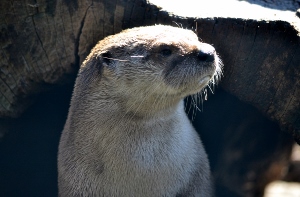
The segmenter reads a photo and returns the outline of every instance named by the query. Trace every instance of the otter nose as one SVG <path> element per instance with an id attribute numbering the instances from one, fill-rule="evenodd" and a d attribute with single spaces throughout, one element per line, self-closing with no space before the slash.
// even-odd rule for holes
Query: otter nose
<path id="1" fill-rule="evenodd" d="M 197 56 L 200 61 L 210 62 L 214 61 L 215 57 L 215 49 L 214 47 L 210 45 L 205 43 L 201 43 L 200 48 L 200 49 Z"/>

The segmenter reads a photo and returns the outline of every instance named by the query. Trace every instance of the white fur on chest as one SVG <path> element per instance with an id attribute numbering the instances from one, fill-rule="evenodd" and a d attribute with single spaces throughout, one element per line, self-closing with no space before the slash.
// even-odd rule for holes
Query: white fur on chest
<path id="1" fill-rule="evenodd" d="M 63 133 L 61 141 L 69 141 L 72 143 L 61 143 L 59 161 L 61 174 L 64 174 L 67 181 L 74 195 L 87 196 L 142 196 L 146 197 L 159 196 L 174 196 L 185 187 L 189 184 L 195 171 L 199 168 L 199 162 L 207 160 L 204 149 L 198 136 L 183 110 L 183 103 L 182 103 L 171 117 L 162 117 L 162 119 L 135 123 L 135 122 L 121 121 L 116 123 L 109 123 L 109 116 L 104 116 L 100 119 L 89 122 L 78 124 L 79 130 L 87 130 L 85 133 L 80 132 L 76 134 Z"/>
<path id="2" fill-rule="evenodd" d="M 99 131 L 98 140 L 99 138 L 99 152 L 101 156 L 98 161 L 104 163 L 103 172 L 97 176 L 97 180 L 91 183 L 92 191 L 98 191 L 106 196 L 174 196 L 184 185 L 188 183 L 193 173 L 194 168 L 196 168 L 195 163 L 199 156 L 196 152 L 199 147 L 200 142 L 197 135 L 183 111 L 176 115 L 170 122 L 162 124 L 159 121 L 154 124 L 147 122 L 146 124 L 135 127 L 131 125 L 129 126 L 132 130 L 128 131 L 125 125 L 121 127 L 118 126 L 116 130 L 109 130 Z"/>

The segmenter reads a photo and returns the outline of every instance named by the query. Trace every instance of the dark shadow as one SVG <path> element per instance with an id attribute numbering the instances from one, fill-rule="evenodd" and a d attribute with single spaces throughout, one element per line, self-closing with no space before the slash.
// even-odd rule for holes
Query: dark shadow
<path id="1" fill-rule="evenodd" d="M 238 188 L 244 183 L 250 182 L 253 183 L 250 193 L 261 191 L 261 185 L 257 184 L 259 176 L 253 175 L 249 176 L 249 171 L 257 170 L 258 175 L 264 175 L 263 171 L 268 168 L 269 164 L 281 157 L 286 153 L 288 154 L 289 143 L 293 144 L 290 136 L 280 131 L 277 125 L 264 117 L 252 107 L 241 102 L 237 99 L 224 91 L 218 90 L 216 95 L 210 95 L 208 101 L 204 102 L 203 108 L 203 112 L 198 112 L 194 118 L 193 123 L 200 134 L 209 157 L 213 173 L 216 179 L 217 196 L 224 197 L 244 196 L 235 190 L 234 185 Z M 57 166 L 56 162 L 59 139 L 66 119 L 73 86 L 70 85 L 57 88 L 50 92 L 41 94 L 38 98 L 36 103 L 32 106 L 19 118 L 13 121 L 7 121 L 8 128 L 8 132 L 0 143 L 0 196 L 42 196 L 51 197 L 57 196 Z M 224 154 L 234 155 L 236 150 L 240 150 L 243 154 L 236 158 L 228 157 Z M 224 184 L 225 180 L 230 180 L 228 185 Z M 253 126 L 249 128 L 249 123 Z"/>
<path id="2" fill-rule="evenodd" d="M 208 100 L 203 103 L 202 111 L 195 114 L 191 109 L 189 115 L 195 128 L 199 133 L 208 155 L 210 162 L 212 171 L 215 181 L 217 197 L 234 197 L 251 196 L 262 197 L 265 185 L 273 180 L 281 178 L 283 169 L 289 165 L 289 158 L 294 141 L 290 135 L 280 130 L 279 126 L 274 122 L 269 120 L 260 113 L 257 109 L 243 102 L 221 89 L 217 89 L 215 95 L 209 95 Z"/>
<path id="3" fill-rule="evenodd" d="M 28 109 L 20 118 L 12 121 L 6 120 L 8 132 L 0 143 L 0 196 L 36 196 L 53 197 L 57 196 L 57 168 L 56 162 L 59 138 L 66 119 L 73 85 L 58 87 L 47 93 L 43 93 L 39 95 L 35 104 Z"/>

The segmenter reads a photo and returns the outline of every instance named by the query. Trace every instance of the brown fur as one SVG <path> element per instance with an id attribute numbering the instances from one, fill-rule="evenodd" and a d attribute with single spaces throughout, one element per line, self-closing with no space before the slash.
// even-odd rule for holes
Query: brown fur
<path id="1" fill-rule="evenodd" d="M 198 92 L 217 76 L 220 71 L 219 60 L 213 48 L 209 45 L 199 42 L 197 36 L 191 31 L 173 27 L 159 25 L 155 26 L 130 29 L 104 39 L 97 44 L 82 65 L 76 81 L 68 117 L 60 142 L 58 160 L 58 172 L 59 192 L 60 196 L 187 196 L 199 196 L 204 197 L 212 195 L 211 180 L 208 159 L 199 137 L 192 126 L 184 111 L 183 102 L 184 97 Z"/>

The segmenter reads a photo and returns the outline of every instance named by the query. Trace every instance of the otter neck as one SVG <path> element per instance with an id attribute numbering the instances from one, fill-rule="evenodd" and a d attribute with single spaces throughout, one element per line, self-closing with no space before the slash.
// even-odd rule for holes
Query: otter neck
<path id="1" fill-rule="evenodd" d="M 137 119 L 148 119 L 152 117 L 155 118 L 161 117 L 165 117 L 171 114 L 175 113 L 175 112 L 178 108 L 179 105 L 183 105 L 183 99 L 177 98 L 171 97 L 173 98 L 168 98 L 164 97 L 159 99 L 156 97 L 147 96 L 149 97 L 141 99 L 140 100 L 132 99 L 127 99 L 120 102 L 119 101 L 122 111 L 122 113 L 126 116 L 123 116 L 132 119 L 132 118 Z"/>
<path id="2" fill-rule="evenodd" d="M 130 120 L 137 120 L 153 118 L 164 117 L 174 113 L 178 108 L 178 106 L 183 105 L 183 98 L 177 96 L 164 94 L 160 95 L 151 94 L 146 95 L 143 93 L 136 93 L 124 94 L 124 92 L 119 92 L 115 91 L 114 83 L 109 84 L 104 82 L 98 86 L 102 87 L 100 93 L 98 88 L 92 87 L 87 94 L 83 93 L 82 95 L 79 95 L 81 102 L 76 104 L 78 108 L 82 108 L 86 109 L 86 101 L 91 107 L 90 111 L 97 113 L 101 112 L 107 114 L 122 118 L 123 117 Z"/>

